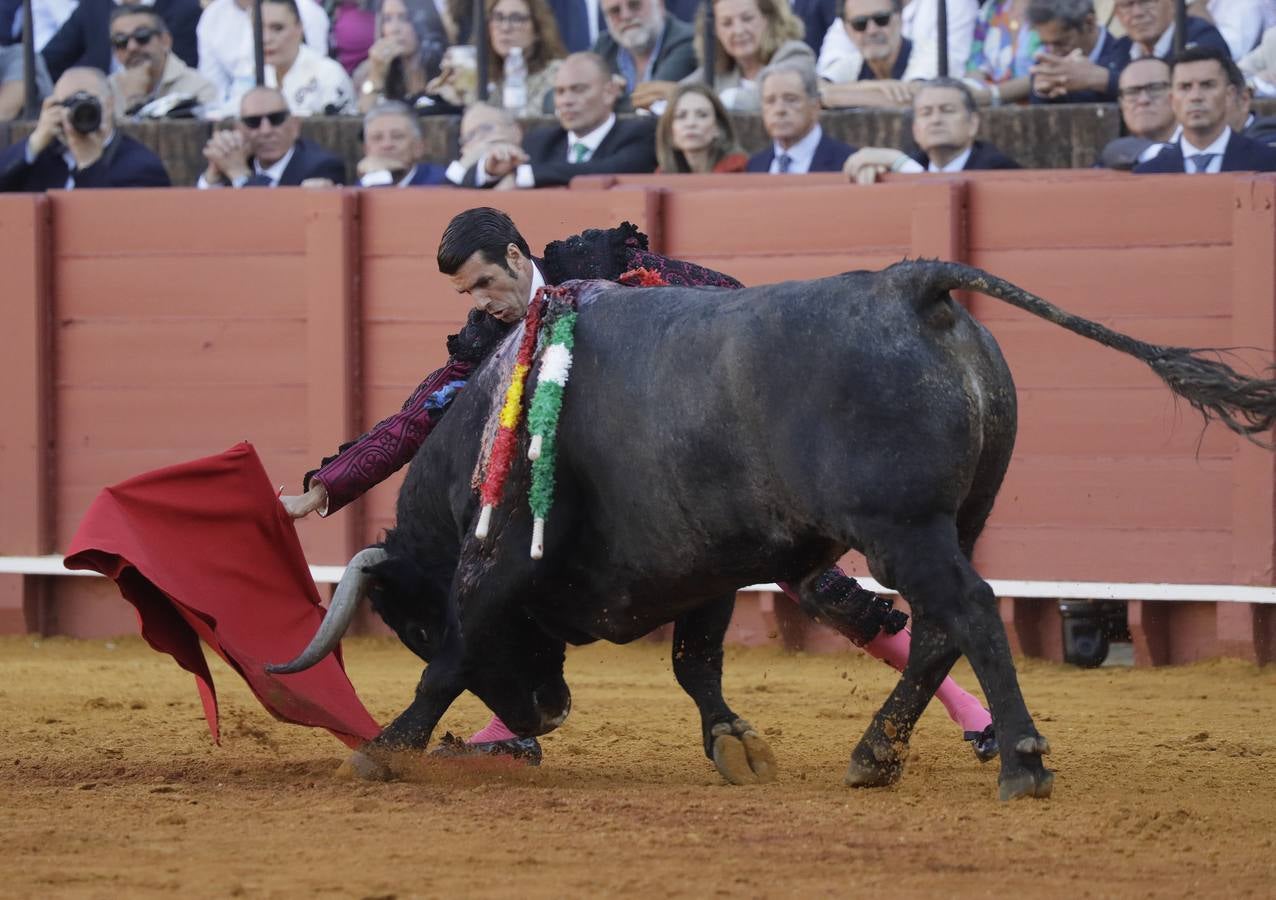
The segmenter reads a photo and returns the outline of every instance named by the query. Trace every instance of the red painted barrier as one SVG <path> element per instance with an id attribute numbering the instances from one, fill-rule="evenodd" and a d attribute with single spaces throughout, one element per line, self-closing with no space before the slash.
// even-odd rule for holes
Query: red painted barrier
<path id="1" fill-rule="evenodd" d="M 0 258 L 10 287 L 0 311 L 0 394 L 11 426 L 0 443 L 0 555 L 51 554 L 64 546 L 89 500 L 101 486 L 153 467 L 253 441 L 273 477 L 296 490 L 300 476 L 338 443 L 396 409 L 422 376 L 444 359 L 443 336 L 455 330 L 467 307 L 435 269 L 434 254 L 443 226 L 456 211 L 482 202 L 500 205 L 514 216 L 534 248 L 577 230 L 632 220 L 650 235 L 655 249 L 724 269 L 751 283 L 825 275 L 920 256 L 971 261 L 1077 312 L 1143 339 L 1191 345 L 1276 346 L 1276 179 L 1245 176 L 1133 179 L 1105 172 L 902 178 L 863 188 L 829 178 L 639 176 L 574 183 L 572 190 L 518 194 L 431 191 L 83 192 L 0 198 Z M 1021 429 L 1016 457 L 975 562 L 989 578 L 1272 584 L 1276 482 L 1272 455 L 1200 421 L 1140 364 L 985 297 L 971 297 L 968 305 L 1001 341 L 1020 389 Z M 1180 661 L 1220 653 L 1268 660 L 1276 643 L 1276 617 L 1250 604 L 1133 604 L 1130 615 L 1140 662 Z M 0 629 L 98 635 L 132 628 L 127 611 L 86 580 L 6 576 L 0 578 Z M 331 520 L 302 522 L 301 538 L 312 563 L 340 564 L 390 523 L 398 477 Z M 1061 645 L 1054 604 L 1009 598 L 1001 603 L 1013 642 L 1025 653 L 1057 658 Z M 753 640 L 784 632 L 792 645 L 823 646 L 827 638 L 788 617 L 787 599 L 743 598 L 736 636 Z M 1270 363 L 1269 352 L 1241 354 L 1254 367 Z"/>

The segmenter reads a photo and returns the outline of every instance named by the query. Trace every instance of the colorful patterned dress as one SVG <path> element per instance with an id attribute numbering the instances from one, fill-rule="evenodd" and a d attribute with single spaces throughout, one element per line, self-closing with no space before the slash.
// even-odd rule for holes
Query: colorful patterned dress
<path id="1" fill-rule="evenodd" d="M 966 69 L 967 76 L 982 77 L 993 83 L 1002 83 L 1016 78 L 1027 77 L 1035 56 L 1041 45 L 1039 37 L 1026 20 L 1026 7 L 1020 11 L 1021 15 L 1015 17 L 1016 0 L 990 0 L 981 9 L 976 20 L 971 50 Z"/>

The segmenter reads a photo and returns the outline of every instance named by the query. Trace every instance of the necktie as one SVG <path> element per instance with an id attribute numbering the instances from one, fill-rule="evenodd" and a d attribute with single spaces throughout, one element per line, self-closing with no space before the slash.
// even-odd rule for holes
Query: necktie
<path id="1" fill-rule="evenodd" d="M 1188 156 L 1188 158 L 1193 167 L 1193 173 L 1202 173 L 1207 172 L 1209 166 L 1218 155 L 1215 153 L 1199 153 Z"/>
<path id="2" fill-rule="evenodd" d="M 789 172 L 793 162 L 793 158 L 788 153 L 782 153 L 778 158 L 778 172 L 782 174 Z"/>
<path id="3" fill-rule="evenodd" d="M 588 146 L 581 142 L 575 142 L 572 147 L 573 158 L 572 163 L 581 163 L 585 161 L 590 152 Z"/>

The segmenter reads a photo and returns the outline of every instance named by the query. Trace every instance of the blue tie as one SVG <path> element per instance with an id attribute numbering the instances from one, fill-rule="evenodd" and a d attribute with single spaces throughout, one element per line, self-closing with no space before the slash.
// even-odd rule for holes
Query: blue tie
<path id="1" fill-rule="evenodd" d="M 1220 154 L 1212 153 L 1199 153 L 1188 156 L 1188 158 L 1194 168 L 1193 173 L 1205 173 L 1212 162 Z"/>
<path id="2" fill-rule="evenodd" d="M 778 172 L 782 174 L 789 172 L 793 163 L 793 159 L 788 153 L 782 153 L 778 158 Z"/>

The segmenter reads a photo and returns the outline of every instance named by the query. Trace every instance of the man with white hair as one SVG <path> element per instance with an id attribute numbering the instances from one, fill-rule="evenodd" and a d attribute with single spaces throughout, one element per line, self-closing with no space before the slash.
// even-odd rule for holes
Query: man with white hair
<path id="1" fill-rule="evenodd" d="M 410 107 L 400 101 L 383 101 L 368 111 L 363 119 L 364 155 L 355 168 L 361 187 L 398 187 L 448 185 L 444 167 L 422 161 L 425 151 L 423 136 L 419 120 Z"/>
<path id="2" fill-rule="evenodd" d="M 698 65 L 695 54 L 693 27 L 668 14 L 660 0 L 604 0 L 601 7 L 607 30 L 600 34 L 594 49 L 626 83 L 626 91 L 635 107 L 645 108 L 668 95 L 668 83 L 676 83 L 692 73 Z"/>
<path id="3" fill-rule="evenodd" d="M 34 130 L 26 140 L 10 146 L 0 157 L 0 191 L 37 192 L 54 189 L 113 187 L 167 187 L 171 183 L 161 160 L 141 143 L 115 130 L 112 94 L 106 76 L 99 70 L 87 67 L 72 67 L 59 78 L 50 97 L 46 98 Z"/>
<path id="4" fill-rule="evenodd" d="M 815 73 L 811 66 L 797 62 L 781 62 L 764 68 L 759 74 L 758 81 L 761 97 L 763 125 L 773 144 L 749 158 L 746 171 L 775 174 L 803 174 L 811 172 L 838 171 L 855 149 L 824 134 L 820 125 L 820 95 Z"/>

